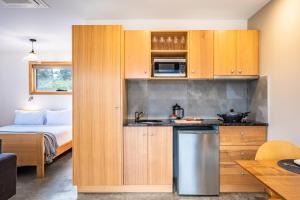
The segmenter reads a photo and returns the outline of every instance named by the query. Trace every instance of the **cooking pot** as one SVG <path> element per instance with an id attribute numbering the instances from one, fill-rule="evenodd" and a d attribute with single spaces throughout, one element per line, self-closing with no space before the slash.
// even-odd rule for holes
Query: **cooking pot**
<path id="1" fill-rule="evenodd" d="M 245 112 L 243 113 L 239 112 L 235 112 L 234 109 L 230 109 L 230 112 L 223 114 L 218 114 L 218 116 L 222 118 L 225 124 L 226 123 L 238 123 L 242 122 L 242 120 L 246 117 L 247 117 L 250 112 Z"/>

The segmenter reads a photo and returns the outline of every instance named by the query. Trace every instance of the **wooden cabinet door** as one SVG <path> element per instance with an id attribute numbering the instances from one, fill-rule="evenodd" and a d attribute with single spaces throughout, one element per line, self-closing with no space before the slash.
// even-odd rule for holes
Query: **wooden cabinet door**
<path id="1" fill-rule="evenodd" d="M 258 52 L 258 31 L 254 30 L 239 30 L 237 33 L 237 74 L 240 75 L 259 75 Z"/>
<path id="2" fill-rule="evenodd" d="M 124 127 L 124 185 L 147 185 L 148 181 L 148 176 L 147 157 L 147 127 Z"/>
<path id="3" fill-rule="evenodd" d="M 190 31 L 189 34 L 189 60 L 188 64 L 189 66 L 188 70 L 189 74 L 189 78 L 196 79 L 212 79 L 213 77 L 213 31 Z"/>
<path id="4" fill-rule="evenodd" d="M 123 180 L 122 147 L 123 141 L 121 119 L 121 74 L 122 30 L 121 26 L 105 26 L 83 25 L 73 26 L 73 117 L 73 169 L 74 181 L 78 188 L 92 186 L 122 185 Z"/>
<path id="5" fill-rule="evenodd" d="M 150 77 L 151 69 L 151 40 L 150 31 L 125 31 L 125 78 L 128 79 L 143 79 L 148 78 Z"/>
<path id="6" fill-rule="evenodd" d="M 231 30 L 229 31 L 214 31 L 214 75 L 217 76 L 236 75 L 236 49 L 237 31 Z"/>
<path id="7" fill-rule="evenodd" d="M 267 135 L 267 128 L 264 126 L 222 126 L 219 128 L 220 134 L 220 145 L 228 145 L 241 146 L 246 145 L 255 146 L 259 146 L 265 143 Z"/>
<path id="8" fill-rule="evenodd" d="M 220 192 L 263 192 L 264 190 L 264 186 L 253 176 L 243 169 L 238 165 L 234 163 L 220 163 Z"/>
<path id="9" fill-rule="evenodd" d="M 172 158 L 173 160 L 172 153 L 172 127 L 148 127 L 148 184 L 153 185 L 172 185 L 172 179 L 173 175 L 172 168 Z"/>

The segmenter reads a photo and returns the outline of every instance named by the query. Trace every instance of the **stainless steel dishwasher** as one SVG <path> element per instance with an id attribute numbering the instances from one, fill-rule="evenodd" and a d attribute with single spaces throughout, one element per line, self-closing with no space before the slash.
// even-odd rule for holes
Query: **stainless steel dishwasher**
<path id="1" fill-rule="evenodd" d="M 220 188 L 219 173 L 219 139 L 218 128 L 213 126 L 209 126 L 205 127 L 196 127 L 192 130 L 188 128 L 182 128 L 177 131 L 177 156 L 178 168 L 177 191 L 179 195 L 219 195 Z"/>

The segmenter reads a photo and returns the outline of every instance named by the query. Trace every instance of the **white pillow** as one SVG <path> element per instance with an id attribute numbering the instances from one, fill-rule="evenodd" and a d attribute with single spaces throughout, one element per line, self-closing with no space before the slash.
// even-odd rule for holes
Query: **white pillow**
<path id="1" fill-rule="evenodd" d="M 71 125 L 72 123 L 72 114 L 71 110 L 65 109 L 67 110 L 59 110 L 55 111 L 49 110 L 46 111 L 47 125 Z"/>
<path id="2" fill-rule="evenodd" d="M 45 116 L 45 112 L 43 111 L 31 111 L 19 110 L 15 110 L 15 119 L 14 123 L 17 125 L 42 125 L 44 124 Z"/>

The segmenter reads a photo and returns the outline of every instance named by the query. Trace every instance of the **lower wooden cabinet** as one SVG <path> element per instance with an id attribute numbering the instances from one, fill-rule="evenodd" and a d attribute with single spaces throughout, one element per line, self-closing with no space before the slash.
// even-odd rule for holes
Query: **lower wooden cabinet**
<path id="1" fill-rule="evenodd" d="M 173 131 L 172 127 L 124 127 L 124 185 L 172 185 L 172 179 L 173 175 L 172 168 L 172 158 L 173 160 L 172 151 L 173 135 L 172 131 Z"/>
<path id="2" fill-rule="evenodd" d="M 241 168 L 235 161 L 238 160 L 254 160 L 257 151 L 260 145 L 266 141 L 267 128 L 263 126 L 225 126 L 220 128 L 220 192 L 264 192 L 264 186 L 254 177 Z"/>
<path id="3" fill-rule="evenodd" d="M 221 161 L 220 166 L 220 191 L 223 192 L 263 192 L 264 190 L 264 186 L 254 177 L 250 174 L 241 168 L 238 164 L 232 163 L 222 163 Z"/>

